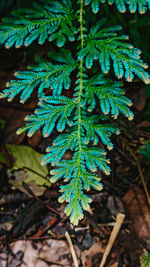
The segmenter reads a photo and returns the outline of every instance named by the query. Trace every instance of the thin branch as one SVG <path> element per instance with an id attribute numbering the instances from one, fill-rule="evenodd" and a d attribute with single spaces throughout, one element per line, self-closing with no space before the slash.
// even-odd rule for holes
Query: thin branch
<path id="1" fill-rule="evenodd" d="M 99 267 L 103 267 L 111 250 L 114 243 L 121 227 L 123 223 L 125 218 L 125 214 L 119 213 L 117 216 L 116 222 L 113 229 L 109 239 L 108 243 L 106 247 L 106 249 L 103 255 L 102 260 L 99 266 Z"/>
<path id="2" fill-rule="evenodd" d="M 72 241 L 68 232 L 66 230 L 65 235 L 67 240 L 71 253 L 75 267 L 79 267 L 77 257 L 73 246 Z"/>

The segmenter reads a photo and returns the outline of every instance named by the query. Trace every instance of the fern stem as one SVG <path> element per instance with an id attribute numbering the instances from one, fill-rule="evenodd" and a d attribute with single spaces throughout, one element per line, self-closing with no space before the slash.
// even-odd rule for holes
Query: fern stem
<path id="1" fill-rule="evenodd" d="M 81 45 L 81 50 L 83 48 L 84 42 L 83 27 L 83 0 L 80 0 L 80 16 L 79 20 L 80 24 L 80 31 Z M 83 63 L 82 64 L 83 66 Z"/>
<path id="2" fill-rule="evenodd" d="M 84 60 L 80 59 L 79 70 L 79 87 L 78 104 L 78 138 L 79 146 L 78 163 L 78 177 L 79 177 L 81 172 L 80 163 L 81 154 L 82 150 L 81 133 L 81 108 L 80 104 L 82 96 L 83 84 L 83 61 Z M 80 34 L 81 46 L 81 50 L 83 47 L 84 43 L 83 26 L 83 0 L 80 0 L 80 14 L 79 18 L 80 26 Z"/>

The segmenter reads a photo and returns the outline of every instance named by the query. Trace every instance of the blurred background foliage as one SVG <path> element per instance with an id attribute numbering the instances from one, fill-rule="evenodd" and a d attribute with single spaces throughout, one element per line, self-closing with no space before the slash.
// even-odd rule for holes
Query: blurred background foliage
<path id="1" fill-rule="evenodd" d="M 32 0 L 22 0 L 24 1 L 20 0 L 1 0 L 0 3 L 0 12 L 3 13 L 1 12 L 6 12 L 6 13 L 15 8 L 23 8 L 29 6 L 31 6 L 33 2 Z"/>

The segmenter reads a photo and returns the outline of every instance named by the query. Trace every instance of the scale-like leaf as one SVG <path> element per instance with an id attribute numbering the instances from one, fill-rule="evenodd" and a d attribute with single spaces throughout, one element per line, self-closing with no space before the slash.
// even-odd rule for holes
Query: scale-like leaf
<path id="1" fill-rule="evenodd" d="M 95 14 L 96 13 L 99 11 L 100 5 L 102 5 L 102 3 L 108 3 L 109 5 L 113 5 L 111 4 L 115 3 L 117 10 L 122 13 L 126 12 L 126 8 L 127 4 L 129 6 L 129 10 L 131 13 L 135 13 L 137 11 L 142 14 L 143 14 L 148 10 L 146 9 L 150 9 L 150 5 L 149 0 L 84 0 L 84 4 L 86 5 L 91 4 L 92 10 Z"/>
<path id="2" fill-rule="evenodd" d="M 96 99 L 95 96 L 97 96 L 99 100 L 100 106 L 102 111 L 105 115 L 111 113 L 112 117 L 116 119 L 120 113 L 122 114 L 130 120 L 133 119 L 133 114 L 128 107 L 132 106 L 132 101 L 125 96 L 124 93 L 125 93 L 123 89 L 121 89 L 122 84 L 119 82 L 115 82 L 101 74 L 102 75 L 97 75 L 92 78 L 85 83 L 85 98 L 84 102 L 83 100 L 84 106 L 86 102 L 89 106 L 89 110 L 92 111 L 95 107 L 96 103 Z"/>
<path id="3" fill-rule="evenodd" d="M 38 44 L 43 44 L 47 40 L 51 41 L 56 40 L 59 47 L 63 46 L 66 41 L 66 38 L 73 41 L 74 39 L 74 34 L 76 30 L 73 24 L 74 17 L 72 10 L 71 0 L 62 0 L 61 2 L 55 1 L 48 1 L 44 0 L 41 4 L 35 2 L 32 9 L 20 9 L 13 12 L 13 17 L 3 19 L 3 23 L 0 26 L 0 43 L 5 45 L 6 48 L 11 48 L 14 44 L 16 48 L 18 48 L 24 45 L 29 46 L 34 40 L 38 39 Z"/>
<path id="4" fill-rule="evenodd" d="M 100 29 L 101 25 L 101 20 L 97 25 L 92 27 L 89 34 L 85 39 L 85 44 L 83 48 L 79 51 L 78 56 L 79 59 L 85 60 L 85 64 L 87 68 L 91 68 L 93 64 L 94 60 L 98 60 L 101 67 L 103 73 L 108 73 L 111 65 L 111 61 L 113 61 L 113 66 L 115 74 L 118 79 L 122 78 L 124 75 L 128 83 L 132 81 L 135 74 L 148 85 L 150 82 L 150 78 L 149 74 L 144 70 L 148 68 L 148 65 L 144 63 L 140 58 L 141 51 L 135 48 L 131 44 L 127 44 L 128 36 L 119 36 L 115 31 L 119 29 L 118 27 L 108 28 L 104 28 Z"/>
<path id="5" fill-rule="evenodd" d="M 43 129 L 43 135 L 44 137 L 48 137 L 52 132 L 56 124 L 56 126 L 58 131 L 62 132 L 65 129 L 66 125 L 70 125 L 71 118 L 70 120 L 70 118 L 71 114 L 75 107 L 75 103 L 70 99 L 64 96 L 60 96 L 56 97 L 54 96 L 50 96 L 52 97 L 45 97 L 44 100 L 39 103 L 39 107 L 36 111 L 35 109 L 35 114 L 28 116 L 26 116 L 25 120 L 28 121 L 28 122 L 24 128 L 19 129 L 17 133 L 19 134 L 25 131 L 28 131 L 28 136 L 32 136 L 40 127 L 44 126 Z M 55 105 L 56 103 L 57 101 L 57 105 Z"/>
<path id="6" fill-rule="evenodd" d="M 62 91 L 63 87 L 65 89 L 69 89 L 71 82 L 70 76 L 71 72 L 75 69 L 75 63 L 71 55 L 67 50 L 63 50 L 62 57 L 63 57 L 65 52 L 67 55 L 67 59 L 66 57 L 65 63 L 55 65 L 50 62 L 43 59 L 38 58 L 38 65 L 32 66 L 29 67 L 29 70 L 25 71 L 19 71 L 15 73 L 15 80 L 12 80 L 6 84 L 8 88 L 2 91 L 4 92 L 0 94 L 0 98 L 8 98 L 8 101 L 11 101 L 17 94 L 21 93 L 20 100 L 21 104 L 28 100 L 32 93 L 35 88 L 38 92 L 38 97 L 39 99 L 43 96 L 45 88 L 46 89 L 52 90 L 52 94 L 55 95 L 60 95 Z"/>
<path id="7" fill-rule="evenodd" d="M 84 193 L 92 188 L 98 190 L 102 190 L 101 178 L 99 174 L 103 173 L 108 176 L 110 173 L 109 161 L 105 147 L 109 150 L 113 149 L 113 144 L 111 138 L 112 135 L 121 133 L 119 128 L 111 122 L 121 114 L 130 120 L 133 119 L 133 114 L 129 107 L 133 104 L 125 95 L 120 82 L 112 80 L 105 75 L 101 74 L 98 68 L 88 71 L 87 68 L 92 68 L 94 61 L 99 62 L 102 72 L 108 75 L 109 71 L 114 70 L 115 76 L 119 79 L 124 77 L 127 81 L 131 82 L 136 75 L 147 84 L 150 82 L 149 74 L 144 70 L 148 67 L 140 58 L 140 51 L 127 43 L 128 36 L 119 36 L 120 26 L 108 27 L 104 27 L 106 20 L 96 21 L 96 25 L 89 27 L 84 19 L 86 11 L 83 4 L 91 4 L 94 12 L 98 12 L 99 6 L 103 2 L 111 3 L 115 2 L 119 11 L 124 12 L 128 4 L 130 12 L 135 12 L 138 8 L 141 13 L 146 12 L 148 0 L 82 0 L 73 1 L 69 0 L 55 1 L 45 0 L 40 0 L 40 4 L 35 1 L 34 8 L 29 9 L 19 10 L 13 13 L 13 17 L 5 19 L 0 26 L 0 43 L 5 45 L 6 49 L 13 46 L 18 47 L 23 45 L 27 46 L 37 39 L 39 44 L 43 44 L 47 40 L 56 40 L 58 47 L 63 46 L 67 40 L 73 41 L 75 32 L 77 35 L 77 42 L 73 48 L 67 41 L 68 50 L 63 50 L 59 51 L 53 47 L 50 52 L 48 60 L 38 59 L 38 64 L 30 67 L 27 71 L 20 71 L 15 74 L 16 78 L 7 84 L 7 88 L 0 95 L 1 98 L 7 98 L 11 101 L 17 94 L 21 94 L 20 98 L 22 103 L 28 99 L 34 90 L 37 90 L 39 100 L 38 107 L 32 115 L 26 117 L 27 124 L 24 128 L 18 130 L 18 134 L 27 131 L 30 137 L 41 127 L 44 138 L 51 136 L 46 155 L 42 159 L 41 164 L 44 165 L 50 164 L 50 180 L 53 184 L 63 178 L 64 183 L 60 188 L 61 195 L 58 202 L 68 202 L 64 212 L 70 217 L 71 222 L 76 226 L 83 217 L 83 211 L 90 209 L 91 198 Z M 69 94 L 63 89 L 70 89 Z"/>

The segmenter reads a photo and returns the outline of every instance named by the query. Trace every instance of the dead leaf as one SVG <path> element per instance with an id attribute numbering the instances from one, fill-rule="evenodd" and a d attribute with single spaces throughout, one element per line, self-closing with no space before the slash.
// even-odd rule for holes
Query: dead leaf
<path id="1" fill-rule="evenodd" d="M 134 231 L 136 232 L 137 236 L 145 245 L 147 244 L 146 242 L 149 238 L 150 240 L 150 211 L 147 204 L 147 200 L 144 193 L 143 192 L 139 187 L 135 186 L 134 186 L 126 193 L 123 199 L 124 202 L 128 211 L 129 215 L 133 222 L 130 227 L 133 227 Z"/>
<path id="2" fill-rule="evenodd" d="M 90 195 L 90 199 L 91 197 L 94 202 L 99 202 L 100 203 L 105 200 L 107 199 L 108 195 L 108 193 L 106 192 L 101 192 L 97 193 Z"/>
<path id="3" fill-rule="evenodd" d="M 43 194 L 44 190 L 46 189 L 46 185 L 50 187 L 50 183 L 48 178 L 46 178 L 48 174 L 48 170 L 47 166 L 42 166 L 40 165 L 40 161 L 43 156 L 44 155 L 37 152 L 31 148 L 27 146 L 20 146 L 6 145 L 6 146 L 8 153 L 12 155 L 15 161 L 14 162 L 12 167 L 9 171 L 9 172 L 16 171 L 16 173 L 13 173 L 16 179 L 15 180 L 11 179 L 9 181 L 12 185 L 19 189 L 23 192 L 28 193 L 22 185 L 23 180 L 27 185 L 28 185 L 33 193 L 38 196 Z M 0 155 L 0 162 L 6 163 L 5 162 L 5 160 L 1 152 Z M 24 170 L 24 173 L 20 172 L 20 168 Z"/>
<path id="4" fill-rule="evenodd" d="M 60 265 L 62 265 L 66 267 L 73 267 L 73 261 L 68 246 L 67 241 L 50 239 L 42 242 L 38 241 L 32 242 L 34 241 L 17 241 L 13 243 L 9 244 L 12 251 L 16 256 L 19 251 L 21 251 L 20 255 L 23 255 L 20 264 L 20 260 L 19 258 L 17 267 L 18 266 L 22 267 L 26 266 L 31 267 L 46 267 L 50 266 L 53 267 L 57 267 Z M 11 263 L 13 259 L 12 256 L 8 255 L 5 253 L 1 254 L 0 256 L 5 259 L 2 261 L 0 266 L 3 267 L 10 266 L 9 263 Z M 79 258 L 79 251 L 76 246 L 76 251 Z M 6 260 L 6 259 L 8 256 L 8 266 Z"/>
<path id="5" fill-rule="evenodd" d="M 123 203 L 122 202 L 120 198 L 116 196 L 114 197 L 110 195 L 108 198 L 107 203 L 107 208 L 110 210 L 111 214 L 116 215 L 119 213 L 123 213 L 125 212 Z"/>
<path id="6" fill-rule="evenodd" d="M 49 240 L 48 245 L 44 246 L 42 251 L 39 253 L 39 257 L 44 260 L 48 262 L 50 262 L 62 264 L 65 266 L 73 266 L 72 255 L 71 257 L 70 251 L 68 245 L 66 241 L 54 240 Z M 52 264 L 51 266 L 57 266 L 53 264 Z"/>
<path id="7" fill-rule="evenodd" d="M 17 135 L 16 132 L 17 130 L 25 125 L 24 117 L 28 114 L 31 114 L 23 111 L 15 111 L 9 118 L 9 119 L 6 124 L 6 126 L 3 133 L 4 138 L 5 142 L 5 143 L 10 144 L 19 145 L 23 140 L 26 134 L 27 133 L 22 133 L 21 135 Z"/>
<path id="8" fill-rule="evenodd" d="M 144 109 L 146 102 L 146 94 L 145 89 L 142 89 L 138 91 L 134 97 L 134 102 L 135 106 L 138 111 L 142 111 Z"/>
<path id="9" fill-rule="evenodd" d="M 23 254 L 23 252 L 19 250 L 16 254 L 14 258 L 12 258 L 12 259 L 9 263 L 9 267 L 18 267 L 20 264 L 22 260 Z"/>
<path id="10" fill-rule="evenodd" d="M 41 130 L 39 128 L 34 135 L 32 137 L 28 138 L 28 143 L 31 147 L 36 148 L 39 144 L 41 142 L 42 134 Z"/>
<path id="11" fill-rule="evenodd" d="M 83 267 L 93 267 L 93 262 L 96 255 L 97 257 L 98 263 L 100 263 L 100 261 L 105 250 L 107 241 L 106 240 L 104 241 L 95 243 L 91 248 L 90 246 L 90 249 L 84 251 L 82 255 L 82 261 Z M 100 265 L 97 265 L 94 267 L 98 266 Z"/>
<path id="12" fill-rule="evenodd" d="M 103 240 L 103 241 L 95 243 L 90 249 L 86 250 L 82 253 L 82 261 L 83 267 L 99 267 L 100 261 L 101 263 L 102 256 L 106 248 L 107 241 L 105 240 Z M 117 258 L 116 253 L 112 253 L 111 258 L 108 264 L 107 263 L 107 267 L 117 267 L 118 265 L 118 256 Z"/>

